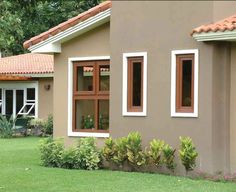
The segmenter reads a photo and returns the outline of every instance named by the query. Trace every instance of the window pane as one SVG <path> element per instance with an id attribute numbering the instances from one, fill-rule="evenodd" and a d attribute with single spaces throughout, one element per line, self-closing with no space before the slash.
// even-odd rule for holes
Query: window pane
<path id="1" fill-rule="evenodd" d="M 23 106 L 24 104 L 24 90 L 16 90 L 16 113 L 18 113 Z"/>
<path id="2" fill-rule="evenodd" d="M 5 109 L 6 111 L 5 112 L 8 117 L 12 115 L 13 113 L 13 90 L 7 90 L 5 91 L 6 97 L 5 95 L 6 99 L 5 108 L 7 109 Z"/>
<path id="3" fill-rule="evenodd" d="M 141 106 L 141 79 L 142 81 L 141 76 L 141 68 L 142 64 L 139 62 L 134 62 L 133 65 L 133 75 L 132 73 L 133 77 L 133 89 L 132 96 L 133 94 L 132 105 L 135 106 Z"/>
<path id="4" fill-rule="evenodd" d="M 2 99 L 2 89 L 0 89 L 0 102 Z"/>
<path id="5" fill-rule="evenodd" d="M 109 91 L 109 81 L 110 71 L 110 67 L 109 65 L 105 65 L 103 66 L 99 66 L 99 80 L 100 78 L 99 87 L 99 91 Z"/>
<path id="6" fill-rule="evenodd" d="M 182 63 L 182 94 L 182 106 L 191 106 L 191 97 L 192 81 L 192 60 L 184 60 Z"/>
<path id="7" fill-rule="evenodd" d="M 76 129 L 94 129 L 95 127 L 95 122 L 94 117 L 95 115 L 94 100 L 76 100 L 75 107 L 75 117 Z"/>
<path id="8" fill-rule="evenodd" d="M 2 112 L 2 89 L 0 89 L 0 115 Z"/>
<path id="9" fill-rule="evenodd" d="M 93 66 L 79 66 L 77 69 L 77 91 L 93 91 L 93 73 L 94 69 Z"/>
<path id="10" fill-rule="evenodd" d="M 99 103 L 99 121 L 98 125 L 99 123 L 98 129 L 103 130 L 108 130 L 109 128 L 109 100 L 99 100 L 98 103 L 99 101 L 98 105 Z"/>
<path id="11" fill-rule="evenodd" d="M 35 100 L 35 88 L 27 88 L 27 100 Z"/>

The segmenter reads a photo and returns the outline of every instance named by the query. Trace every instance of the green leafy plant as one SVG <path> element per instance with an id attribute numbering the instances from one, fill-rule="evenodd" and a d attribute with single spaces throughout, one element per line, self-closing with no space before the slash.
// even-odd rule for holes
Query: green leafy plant
<path id="1" fill-rule="evenodd" d="M 98 151 L 96 147 L 95 140 L 94 138 L 82 138 L 79 140 L 78 147 L 77 145 L 79 163 L 81 169 L 91 170 L 95 170 L 100 168 L 101 162 L 101 155 L 99 151 Z"/>
<path id="2" fill-rule="evenodd" d="M 71 147 L 71 148 L 66 149 L 61 153 L 60 160 L 60 166 L 61 168 L 72 169 L 79 169 L 80 167 L 80 163 L 78 155 L 78 152 L 76 148 L 75 147 Z"/>
<path id="3" fill-rule="evenodd" d="M 12 118 L 14 117 L 12 115 L 8 120 L 6 116 L 0 115 L 0 137 L 5 138 L 11 138 L 13 136 L 15 123 L 16 119 Z"/>
<path id="4" fill-rule="evenodd" d="M 112 159 L 113 162 L 118 165 L 122 166 L 127 159 L 127 137 L 123 137 L 119 138 L 115 140 L 114 155 Z"/>
<path id="5" fill-rule="evenodd" d="M 183 165 L 185 168 L 185 169 L 187 172 L 193 170 L 195 168 L 196 164 L 196 159 L 198 155 L 198 154 L 194 145 L 191 138 L 189 137 L 180 137 L 181 144 L 180 145 L 179 155 Z"/>
<path id="6" fill-rule="evenodd" d="M 62 139 L 54 139 L 51 137 L 48 138 L 40 140 L 40 146 L 39 144 L 41 163 L 42 161 L 42 165 L 49 167 L 61 167 L 62 162 L 61 161 L 61 155 L 63 154 L 64 150 L 64 144 Z"/>
<path id="7" fill-rule="evenodd" d="M 48 115 L 47 120 L 43 122 L 43 134 L 46 135 L 52 135 L 53 133 L 53 117 L 50 113 L 50 115 Z"/>
<path id="8" fill-rule="evenodd" d="M 162 164 L 162 160 L 161 159 L 163 148 L 165 144 L 164 141 L 160 140 L 153 139 L 150 143 L 150 150 L 148 152 L 149 158 L 153 164 L 154 163 L 157 167 L 160 166 Z"/>
<path id="9" fill-rule="evenodd" d="M 95 127 L 94 124 L 94 117 L 90 115 L 88 115 L 82 118 L 82 127 L 85 129 L 90 129 Z"/>
<path id="10" fill-rule="evenodd" d="M 127 137 L 127 157 L 130 164 L 134 166 L 139 166 L 137 167 L 144 165 L 146 162 L 146 158 L 145 154 L 142 149 L 142 139 L 140 133 L 136 132 L 131 132 Z"/>
<path id="11" fill-rule="evenodd" d="M 106 161 L 111 162 L 113 157 L 114 157 L 115 151 L 115 141 L 111 138 L 109 138 L 105 140 L 104 144 L 105 144 L 102 150 L 102 155 Z"/>
<path id="12" fill-rule="evenodd" d="M 163 162 L 168 169 L 172 171 L 174 171 L 174 170 L 176 166 L 175 162 L 174 161 L 175 155 L 175 151 L 177 151 L 170 146 L 171 145 L 165 144 L 162 150 L 163 152 Z"/>

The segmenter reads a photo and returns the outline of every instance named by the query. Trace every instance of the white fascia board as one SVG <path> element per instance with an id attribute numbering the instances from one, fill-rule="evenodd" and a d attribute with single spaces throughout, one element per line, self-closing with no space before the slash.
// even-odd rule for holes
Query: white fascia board
<path id="1" fill-rule="evenodd" d="M 53 77 L 53 73 L 46 73 L 38 74 L 34 74 L 28 73 L 30 74 L 12 74 L 15 76 L 32 77 L 40 78 L 44 78 Z"/>
<path id="2" fill-rule="evenodd" d="M 30 47 L 29 50 L 30 51 L 34 53 L 60 53 L 61 51 L 61 43 L 62 43 L 82 34 L 99 26 L 109 21 L 110 21 L 111 9 L 102 12 L 82 22 L 81 22 L 74 26 L 69 28 L 66 30 L 46 39 L 45 41 L 40 42 L 37 44 Z"/>
<path id="3" fill-rule="evenodd" d="M 198 41 L 236 41 L 236 30 L 232 31 L 218 32 L 212 32 L 196 34 L 193 34 L 193 38 Z"/>

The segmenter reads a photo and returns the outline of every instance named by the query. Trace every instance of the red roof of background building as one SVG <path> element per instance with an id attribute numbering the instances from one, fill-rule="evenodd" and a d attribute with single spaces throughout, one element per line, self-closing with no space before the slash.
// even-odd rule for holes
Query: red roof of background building
<path id="1" fill-rule="evenodd" d="M 193 30 L 191 34 L 192 35 L 196 33 L 200 33 L 205 32 L 205 33 L 210 32 L 223 32 L 227 30 L 230 31 L 232 31 L 236 29 L 236 15 L 234 15 L 229 17 L 228 17 L 224 19 L 214 23 L 203 25 L 200 26 L 194 29 Z"/>
<path id="2" fill-rule="evenodd" d="M 0 74 L 38 74 L 53 73 L 54 71 L 54 65 L 53 56 L 51 55 L 41 54 L 27 53 L 29 54 L 25 54 L 14 56 L 0 58 Z"/>
<path id="3" fill-rule="evenodd" d="M 50 37 L 55 35 L 81 22 L 86 20 L 91 17 L 96 15 L 110 8 L 111 6 L 111 1 L 106 1 L 78 15 L 52 28 L 47 31 L 40 34 L 28 40 L 23 44 L 26 49 L 33 45 L 34 45 L 49 38 Z"/>

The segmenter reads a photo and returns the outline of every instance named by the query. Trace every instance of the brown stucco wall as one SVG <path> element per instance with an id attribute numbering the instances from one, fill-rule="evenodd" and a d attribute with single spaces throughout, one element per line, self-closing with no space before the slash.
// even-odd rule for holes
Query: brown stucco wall
<path id="1" fill-rule="evenodd" d="M 49 114 L 53 114 L 53 79 L 52 77 L 50 78 L 40 78 L 38 82 L 39 89 L 38 92 L 38 100 L 38 117 L 41 118 L 46 119 Z M 47 85 L 50 85 L 50 89 L 48 90 L 45 89 L 46 84 Z"/>
<path id="2" fill-rule="evenodd" d="M 236 151 L 235 153 L 236 147 L 236 85 L 236 44 L 234 43 L 232 43 L 231 54 L 231 58 L 230 77 L 230 81 L 231 79 L 230 86 L 230 166 L 231 172 L 233 172 L 233 174 L 236 170 Z"/>
<path id="3" fill-rule="evenodd" d="M 159 138 L 178 148 L 179 144 L 179 136 L 191 136 L 199 151 L 198 164 L 198 168 L 205 171 L 211 172 L 215 171 L 215 166 L 213 162 L 214 155 L 213 146 L 213 102 L 213 64 L 214 48 L 211 44 L 197 43 L 190 35 L 191 30 L 197 26 L 212 20 L 213 16 L 213 6 L 212 2 L 131 2 L 120 2 L 114 1 L 113 4 L 111 20 L 111 67 L 110 124 L 111 136 L 118 137 L 126 135 L 131 131 L 139 131 L 142 135 L 145 146 L 153 138 Z M 177 49 L 199 49 L 199 118 L 171 118 L 170 113 L 171 67 L 171 51 Z M 122 117 L 122 54 L 125 52 L 140 52 L 147 52 L 148 56 L 148 85 L 147 92 L 148 94 L 147 117 Z M 182 170 L 181 165 L 178 170 Z"/>
<path id="4" fill-rule="evenodd" d="M 111 24 L 106 24 L 69 41 L 62 45 L 62 53 L 55 55 L 54 94 L 53 108 L 54 116 L 54 137 L 64 137 L 67 144 L 72 143 L 73 138 L 67 137 L 67 89 L 67 75 L 68 57 L 98 56 L 111 55 L 110 96 L 110 133 L 113 138 L 127 135 L 130 131 L 138 131 L 142 134 L 144 146 L 148 145 L 149 141 L 154 138 L 164 139 L 168 143 L 177 148 L 179 144 L 179 136 L 188 136 L 192 137 L 199 153 L 197 168 L 205 172 L 228 171 L 235 168 L 236 157 L 233 152 L 236 146 L 235 138 L 236 132 L 236 118 L 231 114 L 236 114 L 234 108 L 236 93 L 232 84 L 235 80 L 232 74 L 236 73 L 234 65 L 236 57 L 232 56 L 236 49 L 232 49 L 232 54 L 229 43 L 210 43 L 196 42 L 190 35 L 191 30 L 196 27 L 228 16 L 226 11 L 221 11 L 220 7 L 227 7 L 234 6 L 230 3 L 217 2 L 209 1 L 201 2 L 193 1 L 185 2 L 170 1 L 172 2 L 154 1 L 145 2 L 137 1 L 113 1 L 111 20 Z M 199 49 L 199 116 L 195 118 L 174 118 L 170 116 L 171 64 L 171 51 L 180 49 Z M 122 54 L 126 52 L 147 52 L 148 58 L 147 117 L 122 117 Z M 184 171 L 179 162 L 178 167 L 179 172 Z M 230 13 L 234 10 L 230 8 Z"/>
<path id="5" fill-rule="evenodd" d="M 68 57 L 76 57 L 99 56 L 109 56 L 110 54 L 109 33 L 110 35 L 109 22 L 83 35 L 73 39 L 63 44 L 62 45 L 62 54 L 56 54 L 54 59 L 55 63 L 54 70 L 54 103 L 54 128 L 55 126 L 54 135 L 56 137 L 64 137 L 67 144 L 73 143 L 73 137 L 68 138 L 67 129 L 67 119 L 68 111 L 67 107 L 68 99 L 67 95 L 68 91 L 67 83 L 68 73 Z"/>

